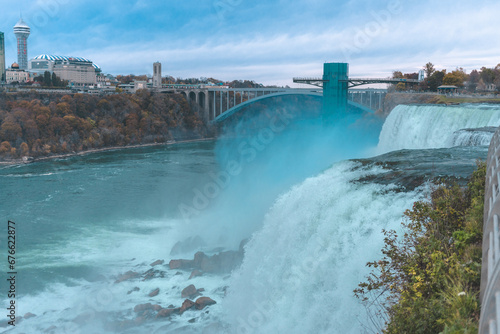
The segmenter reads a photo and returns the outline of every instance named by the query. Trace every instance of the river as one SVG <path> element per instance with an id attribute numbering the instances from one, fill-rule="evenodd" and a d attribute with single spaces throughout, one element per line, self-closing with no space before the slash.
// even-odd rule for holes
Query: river
<path id="1" fill-rule="evenodd" d="M 296 120 L 284 114 L 271 118 L 252 134 L 223 136 L 217 141 L 111 151 L 0 168 L 0 219 L 6 232 L 8 219 L 16 222 L 16 314 L 19 321 L 15 327 L 9 326 L 5 316 L 0 321 L 0 333 L 359 333 L 370 326 L 364 308 L 351 293 L 368 272 L 365 263 L 377 259 L 383 244 L 382 229 L 398 229 L 404 212 L 414 201 L 426 198 L 430 187 L 427 180 L 443 176 L 463 183 L 475 167 L 476 159 L 485 159 L 493 127 L 500 126 L 500 107 L 495 105 L 407 106 L 397 106 L 383 124 L 370 117 L 349 117 L 328 128 L 319 120 Z M 241 240 L 247 240 L 242 265 L 228 274 L 207 273 L 189 280 L 190 271 L 168 269 L 170 259 L 192 259 L 196 250 L 211 255 L 221 251 L 238 250 Z M 183 302 L 181 290 L 192 283 L 217 303 L 199 311 L 192 310 L 169 318 L 136 320 L 135 305 L 146 303 L 179 307 Z M 146 273 L 157 259 L 164 260 L 146 280 L 144 275 L 117 283 L 121 275 L 128 271 Z M 0 288 L 4 313 L 10 302 L 7 298 L 8 282 L 2 277 Z M 200 241 L 170 254 L 175 244 L 195 237 Z M 6 259 L 8 242 L 4 237 L 0 242 Z M 152 298 L 147 295 L 157 287 L 160 293 Z M 22 319 L 29 312 L 36 316 Z M 4 259 L 3 272 L 8 272 Z"/>

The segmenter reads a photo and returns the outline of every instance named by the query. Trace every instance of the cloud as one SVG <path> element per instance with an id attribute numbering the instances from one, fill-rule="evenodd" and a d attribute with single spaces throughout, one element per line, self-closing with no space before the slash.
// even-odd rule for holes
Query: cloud
<path id="1" fill-rule="evenodd" d="M 32 27 L 29 45 L 30 57 L 42 53 L 55 53 L 91 58 L 106 71 L 114 74 L 151 73 L 152 61 L 162 61 L 166 74 L 184 77 L 212 76 L 223 79 L 251 79 L 268 84 L 290 84 L 293 76 L 320 75 L 324 61 L 346 61 L 350 63 L 351 75 L 376 76 L 389 76 L 394 69 L 412 73 L 429 61 L 451 70 L 460 65 L 468 69 L 497 65 L 500 48 L 495 28 L 500 5 L 494 1 L 484 1 L 460 3 L 448 1 L 435 2 L 429 1 L 412 2 L 393 0 L 377 2 L 362 0 L 341 1 L 315 0 L 291 4 L 284 0 L 244 2 L 240 0 L 229 0 L 166 2 L 158 0 L 130 0 L 105 2 L 94 0 L 26 0 L 26 17 Z M 16 55 L 12 27 L 18 19 L 17 8 L 5 5 L 5 10 L 0 15 L 0 31 L 5 31 L 8 44 L 7 63 L 15 60 Z M 36 22 L 37 13 L 45 13 L 50 19 L 42 25 Z M 56 1 L 59 7 L 51 6 Z"/>

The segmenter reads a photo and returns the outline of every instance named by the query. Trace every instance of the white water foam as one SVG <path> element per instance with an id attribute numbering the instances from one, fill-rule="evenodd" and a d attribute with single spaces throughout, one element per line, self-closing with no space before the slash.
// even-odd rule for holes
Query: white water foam
<path id="1" fill-rule="evenodd" d="M 469 129 L 462 129 L 454 132 L 453 137 L 453 146 L 484 146 L 489 145 L 494 134 L 496 130 L 496 127 L 483 127 L 485 128 Z"/>
<path id="2" fill-rule="evenodd" d="M 232 326 L 230 333 L 360 333 L 366 321 L 363 305 L 352 294 L 358 283 L 364 280 L 367 273 L 366 262 L 378 259 L 383 245 L 382 229 L 398 229 L 404 210 L 410 207 L 414 201 L 421 198 L 418 192 L 400 193 L 391 191 L 391 187 L 370 183 L 365 184 L 351 183 L 353 179 L 379 172 L 379 169 L 349 171 L 355 163 L 341 162 L 317 177 L 309 178 L 280 197 L 267 215 L 262 229 L 255 233 L 245 249 L 245 258 L 240 270 L 233 274 L 228 295 L 223 303 L 224 312 Z"/>
<path id="3" fill-rule="evenodd" d="M 432 105 L 399 105 L 390 113 L 385 122 L 379 137 L 379 143 L 377 147 L 377 153 L 379 154 L 402 149 L 414 149 L 441 148 L 453 146 L 453 133 L 459 130 L 469 128 L 477 128 L 489 126 L 500 126 L 500 106 L 492 105 L 462 105 L 454 106 Z"/>

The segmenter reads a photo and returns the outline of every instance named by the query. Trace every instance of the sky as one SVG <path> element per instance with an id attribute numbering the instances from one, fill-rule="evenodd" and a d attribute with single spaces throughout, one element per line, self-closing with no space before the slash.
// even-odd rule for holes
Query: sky
<path id="1" fill-rule="evenodd" d="M 21 17 L 32 28 L 28 42 L 28 58 L 43 54 L 85 57 L 99 65 L 105 74 L 152 74 L 154 61 L 162 62 L 162 74 L 180 78 L 211 77 L 223 80 L 251 80 L 268 85 L 289 85 L 293 87 L 292 77 L 321 77 L 323 62 L 349 62 L 350 77 L 390 77 L 393 71 L 417 72 L 429 61 L 438 69 L 453 70 L 462 66 L 467 72 L 484 67 L 495 67 L 500 61 L 500 35 L 499 30 L 500 2 L 496 0 L 487 1 L 373 0 L 311 0 L 305 1 L 279 0 L 37 0 L 0 0 L 0 31 L 5 33 L 7 66 L 17 61 L 16 44 L 13 27 Z"/>

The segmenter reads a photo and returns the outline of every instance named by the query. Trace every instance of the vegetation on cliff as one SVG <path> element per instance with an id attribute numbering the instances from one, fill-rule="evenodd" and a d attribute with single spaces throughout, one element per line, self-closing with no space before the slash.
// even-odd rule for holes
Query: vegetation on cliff
<path id="1" fill-rule="evenodd" d="M 367 263 L 372 270 L 366 281 L 359 284 L 359 288 L 354 291 L 356 296 L 364 301 L 369 310 L 377 309 L 372 320 L 385 319 L 385 328 L 378 328 L 385 333 L 477 333 L 480 310 L 479 296 L 481 263 L 482 252 L 481 248 L 486 164 L 481 161 L 466 187 L 462 188 L 455 184 L 436 185 L 428 201 L 415 202 L 412 209 L 405 212 L 406 221 L 402 223 L 403 235 L 399 236 L 395 230 L 383 231 L 385 238 L 382 260 Z"/>
<path id="2" fill-rule="evenodd" d="M 135 94 L 121 94 L 105 96 L 97 96 L 86 94 L 63 95 L 30 93 L 26 94 L 21 93 L 11 94 L 4 93 L 0 95 L 0 160 L 16 159 L 25 156 L 37 157 L 76 152 L 105 147 L 167 142 L 169 140 L 199 138 L 207 136 L 207 127 L 194 103 L 190 105 L 181 94 L 154 94 L 145 90 L 140 90 Z"/>

